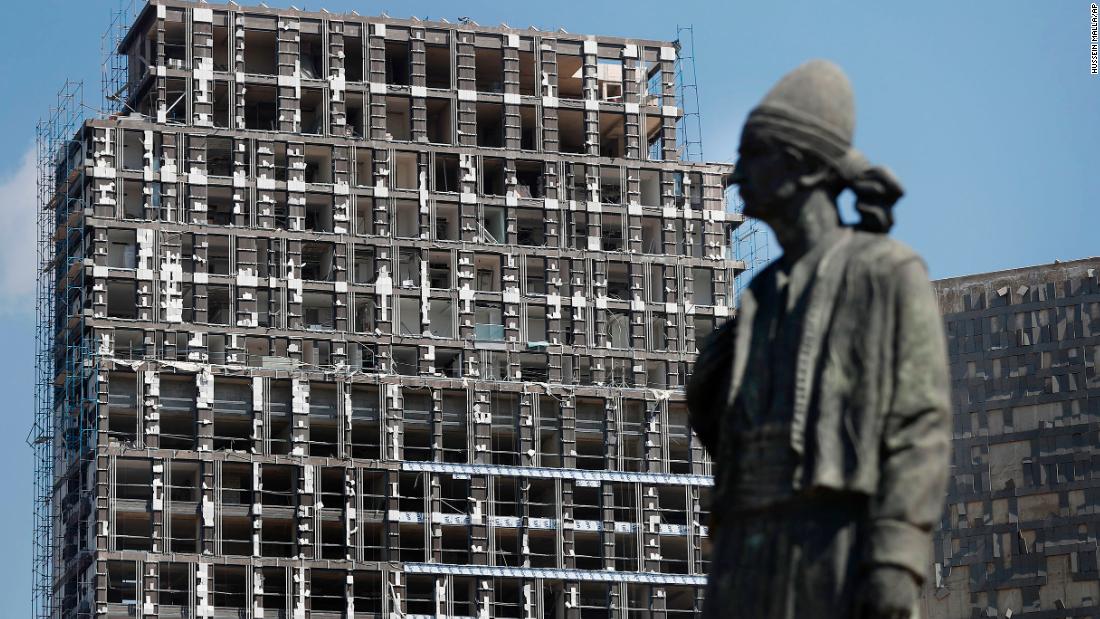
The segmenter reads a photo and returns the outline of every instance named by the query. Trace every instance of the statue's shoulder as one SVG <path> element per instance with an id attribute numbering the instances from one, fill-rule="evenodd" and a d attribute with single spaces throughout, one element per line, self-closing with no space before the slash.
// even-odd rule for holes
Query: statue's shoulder
<path id="1" fill-rule="evenodd" d="M 874 278 L 895 276 L 898 268 L 907 263 L 914 262 L 923 266 L 923 260 L 917 252 L 904 243 L 885 234 L 854 230 L 852 239 L 848 246 L 849 258 L 846 262 L 850 274 L 859 274 Z"/>

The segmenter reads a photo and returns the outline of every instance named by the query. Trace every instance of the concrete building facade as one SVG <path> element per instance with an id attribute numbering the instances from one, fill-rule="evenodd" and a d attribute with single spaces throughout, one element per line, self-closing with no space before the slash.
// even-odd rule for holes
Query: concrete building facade
<path id="1" fill-rule="evenodd" d="M 954 416 L 953 472 L 945 514 L 936 538 L 934 576 L 923 598 L 924 616 L 932 619 L 1100 617 L 1100 574 L 1097 570 L 1097 542 L 1100 529 L 1100 391 L 1100 258 L 1074 261 L 935 281 L 945 319 L 951 361 Z"/>
<path id="2" fill-rule="evenodd" d="M 115 115 L 87 120 L 46 158 L 40 247 L 47 247 L 40 287 L 40 364 L 46 368 L 39 472 L 47 471 L 48 566 L 36 566 L 36 614 L 45 617 L 348 618 L 434 616 L 483 617 L 692 617 L 700 612 L 708 551 L 705 526 L 710 466 L 687 424 L 682 388 L 701 339 L 733 311 L 734 278 L 743 267 L 729 258 L 728 238 L 741 216 L 727 212 L 722 180 L 729 166 L 680 160 L 675 43 L 452 23 L 156 0 L 139 13 L 117 51 L 127 58 Z"/>

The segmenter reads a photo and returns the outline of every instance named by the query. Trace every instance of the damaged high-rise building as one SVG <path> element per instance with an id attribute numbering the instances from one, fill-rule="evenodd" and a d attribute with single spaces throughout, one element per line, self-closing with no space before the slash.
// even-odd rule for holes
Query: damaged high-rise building
<path id="1" fill-rule="evenodd" d="M 72 88 L 40 128 L 39 376 L 34 441 L 37 458 L 35 617 L 54 619 L 135 617 L 349 619 L 423 616 L 557 618 L 602 617 L 673 618 L 699 615 L 709 550 L 705 524 L 710 465 L 689 430 L 682 388 L 701 340 L 733 311 L 734 278 L 743 268 L 729 253 L 730 232 L 742 218 L 727 210 L 722 180 L 730 166 L 685 161 L 678 126 L 685 113 L 676 79 L 679 44 L 499 26 L 155 0 L 136 14 L 107 72 L 110 113 L 85 121 Z"/>
<path id="2" fill-rule="evenodd" d="M 935 537 L 933 575 L 922 601 L 925 619 L 1019 618 L 1024 619 L 1100 618 L 1100 574 L 1097 567 L 1097 544 L 1100 537 L 1100 391 L 1100 257 L 935 281 L 945 322 L 951 361 L 954 418 L 951 480 L 945 514 Z"/>

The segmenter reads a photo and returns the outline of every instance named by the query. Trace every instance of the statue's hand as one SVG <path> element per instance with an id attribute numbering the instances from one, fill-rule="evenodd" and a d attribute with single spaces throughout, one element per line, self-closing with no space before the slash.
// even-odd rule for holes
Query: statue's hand
<path id="1" fill-rule="evenodd" d="M 919 585 L 916 578 L 907 569 L 886 565 L 881 565 L 873 568 L 867 573 L 857 593 L 853 619 L 913 619 L 919 595 Z"/>

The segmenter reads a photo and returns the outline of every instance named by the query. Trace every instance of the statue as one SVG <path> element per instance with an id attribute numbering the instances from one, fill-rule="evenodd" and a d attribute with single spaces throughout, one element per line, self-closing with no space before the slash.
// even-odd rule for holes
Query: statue
<path id="1" fill-rule="evenodd" d="M 871 166 L 852 146 L 854 106 L 850 83 L 832 62 L 810 61 L 785 76 L 749 115 L 742 134 L 737 165 L 727 183 L 738 184 L 746 215 L 763 220 L 773 229 L 784 254 L 754 277 L 742 294 L 737 317 L 715 332 L 698 359 L 687 391 L 691 424 L 715 462 L 715 488 L 711 519 L 712 557 L 703 616 L 755 619 L 804 618 L 915 619 L 920 586 L 930 564 L 930 532 L 943 510 L 949 463 L 950 409 L 947 359 L 941 319 L 923 261 L 910 249 L 886 235 L 893 222 L 892 207 L 904 191 L 886 168 Z M 861 221 L 852 227 L 841 222 L 836 199 L 844 189 L 854 190 Z"/>

